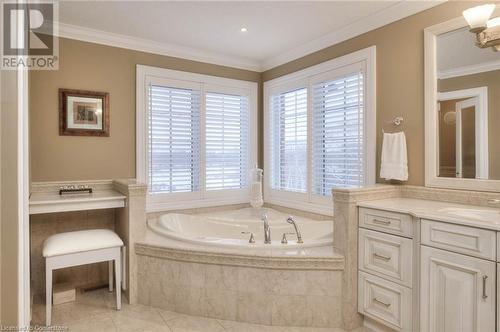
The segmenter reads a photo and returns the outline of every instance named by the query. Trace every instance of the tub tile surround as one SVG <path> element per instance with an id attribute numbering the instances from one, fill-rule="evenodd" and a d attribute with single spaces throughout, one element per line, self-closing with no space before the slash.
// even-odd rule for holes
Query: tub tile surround
<path id="1" fill-rule="evenodd" d="M 319 221 L 332 220 L 333 216 L 334 215 L 325 215 L 309 212 L 291 208 L 287 207 L 283 207 L 278 205 L 268 203 L 264 203 L 264 208 L 270 208 L 280 212 L 289 214 L 290 215 L 297 216 Z"/>
<path id="2" fill-rule="evenodd" d="M 412 198 L 417 199 L 430 200 L 460 204 L 472 205 L 496 208 L 500 208 L 500 204 L 494 201 L 500 202 L 500 193 L 477 191 L 434 188 L 418 186 L 412 186 L 406 185 L 401 187 L 401 197 Z"/>
<path id="3" fill-rule="evenodd" d="M 263 208 L 268 208 L 284 213 L 295 216 L 321 221 L 332 220 L 333 216 L 329 215 L 325 215 L 304 211 L 297 209 L 290 208 L 268 203 L 264 203 Z M 225 211 L 242 209 L 252 207 L 249 203 L 243 204 L 236 204 L 221 206 L 208 207 L 204 207 L 189 209 L 172 210 L 167 212 L 170 213 L 195 214 L 204 214 L 212 212 L 220 212 Z M 157 218 L 166 212 L 164 210 L 159 212 L 153 212 L 147 213 L 148 219 Z"/>
<path id="4" fill-rule="evenodd" d="M 197 263 L 162 258 L 138 254 L 139 272 L 139 303 L 177 312 L 229 320 L 268 325 L 326 327 L 338 327 L 342 325 L 340 311 L 342 270 L 298 270 L 263 268 Z"/>
<path id="5" fill-rule="evenodd" d="M 218 212 L 234 210 L 251 207 L 249 203 L 247 204 L 235 204 L 219 206 L 206 207 L 202 207 L 189 209 L 181 209 L 165 211 L 161 211 L 151 212 L 147 213 L 148 220 L 150 219 L 157 218 L 163 214 L 168 213 L 193 214 L 202 214 L 214 212 Z"/>
<path id="6" fill-rule="evenodd" d="M 120 180 L 114 180 L 112 184 L 115 190 L 126 196 L 126 207 L 116 210 L 116 232 L 122 239 L 126 247 L 126 257 L 125 261 L 126 271 L 126 296 L 130 304 L 137 304 L 137 273 L 137 265 L 136 256 L 133 249 L 135 243 L 144 238 L 146 233 L 146 199 L 147 185 L 138 182 L 134 179 L 124 179 Z"/>
<path id="7" fill-rule="evenodd" d="M 143 255 L 160 258 L 191 262 L 237 266 L 280 269 L 286 269 L 337 270 L 342 270 L 344 267 L 344 257 L 336 249 L 331 246 L 304 248 L 295 248 L 285 249 L 281 247 L 270 249 L 262 249 L 222 247 L 189 243 L 167 238 L 148 230 L 145 238 L 135 244 L 135 253 L 138 255 Z"/>

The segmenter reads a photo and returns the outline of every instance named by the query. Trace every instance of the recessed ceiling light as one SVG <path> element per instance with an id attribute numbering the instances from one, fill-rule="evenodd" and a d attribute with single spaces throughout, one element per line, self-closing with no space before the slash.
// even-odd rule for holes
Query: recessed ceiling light
<path id="1" fill-rule="evenodd" d="M 247 28 L 245 27 L 243 27 L 239 30 L 242 32 L 247 32 Z"/>

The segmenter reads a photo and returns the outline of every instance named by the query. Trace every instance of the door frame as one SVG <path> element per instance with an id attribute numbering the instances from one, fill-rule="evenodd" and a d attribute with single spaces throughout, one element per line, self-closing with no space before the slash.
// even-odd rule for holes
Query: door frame
<path id="1" fill-rule="evenodd" d="M 18 293 L 19 291 L 18 302 L 19 311 L 18 318 L 18 323 L 19 327 L 30 327 L 30 303 L 30 263 L 29 200 L 29 117 L 28 70 L 24 69 L 18 69 L 18 144 L 17 148 L 18 156 L 18 234 Z"/>
<path id="2" fill-rule="evenodd" d="M 476 155 L 476 179 L 483 179 L 487 180 L 489 176 L 489 161 L 488 132 L 488 87 L 485 86 L 476 88 L 457 90 L 446 92 L 441 92 L 437 94 L 438 102 L 443 101 L 457 99 L 470 99 L 477 98 L 477 103 L 475 115 L 475 133 L 476 137 L 475 141 Z M 457 136 L 456 149 L 457 149 L 456 162 L 458 165 L 458 149 L 459 144 Z M 457 114 L 456 121 L 456 126 L 458 126 L 461 119 L 460 114 Z"/>

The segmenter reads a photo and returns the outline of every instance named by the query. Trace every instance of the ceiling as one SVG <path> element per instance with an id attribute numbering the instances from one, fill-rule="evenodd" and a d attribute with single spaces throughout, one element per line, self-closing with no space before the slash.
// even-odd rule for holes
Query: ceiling
<path id="1" fill-rule="evenodd" d="M 115 44 L 120 42 L 144 46 L 148 44 L 155 49 L 154 53 L 165 53 L 197 60 L 255 70 L 264 70 L 289 61 L 312 52 L 431 7 L 440 2 L 431 1 L 317 1 L 240 1 L 236 2 L 190 1 L 62 1 L 59 6 L 60 36 L 78 39 L 90 39 L 93 34 L 96 42 Z M 247 28 L 247 32 L 240 32 L 241 27 Z"/>
<path id="2" fill-rule="evenodd" d="M 495 52 L 490 48 L 480 48 L 475 45 L 476 41 L 475 35 L 469 31 L 468 27 L 464 27 L 438 36 L 436 41 L 437 65 L 438 72 L 445 72 L 462 68 L 500 61 L 500 52 Z"/>

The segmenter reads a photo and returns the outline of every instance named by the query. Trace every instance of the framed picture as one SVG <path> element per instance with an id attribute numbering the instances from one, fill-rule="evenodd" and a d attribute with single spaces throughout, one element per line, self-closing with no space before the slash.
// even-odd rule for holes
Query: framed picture
<path id="1" fill-rule="evenodd" d="M 59 89 L 59 135 L 82 136 L 109 136 L 109 93 L 78 90 L 63 89 Z"/>

